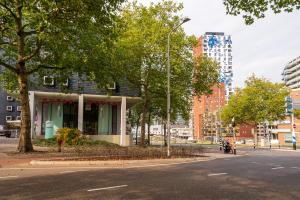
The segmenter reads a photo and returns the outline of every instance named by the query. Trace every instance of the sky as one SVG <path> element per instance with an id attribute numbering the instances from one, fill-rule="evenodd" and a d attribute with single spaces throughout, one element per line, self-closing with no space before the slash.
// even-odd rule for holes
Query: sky
<path id="1" fill-rule="evenodd" d="M 232 16 L 226 15 L 226 11 L 222 0 L 176 0 L 176 2 L 181 2 L 185 5 L 181 15 L 192 19 L 183 26 L 187 34 L 199 37 L 206 32 L 223 32 L 232 36 L 233 46 L 233 59 L 234 87 L 242 87 L 245 81 L 250 75 L 254 74 L 260 77 L 264 77 L 273 82 L 281 82 L 283 68 L 287 63 L 300 55 L 300 9 L 291 13 L 285 13 L 275 14 L 268 12 L 266 18 L 257 20 L 253 25 L 245 25 L 242 16 Z M 139 0 L 140 3 L 147 5 L 151 0 Z M 152 0 L 152 2 L 158 2 L 161 0 Z"/>

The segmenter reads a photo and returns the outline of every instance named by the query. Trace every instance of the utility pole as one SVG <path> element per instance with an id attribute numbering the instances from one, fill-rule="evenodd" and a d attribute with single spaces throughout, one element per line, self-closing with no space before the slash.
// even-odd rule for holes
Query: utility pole
<path id="1" fill-rule="evenodd" d="M 167 42 L 167 132 L 168 136 L 167 143 L 167 156 L 170 157 L 170 142 L 171 138 L 170 133 L 170 111 L 171 113 L 170 106 L 170 70 L 171 66 L 170 65 L 170 40 L 171 34 L 175 31 L 183 24 L 191 20 L 188 18 L 184 18 L 181 23 L 174 28 L 168 33 Z"/>

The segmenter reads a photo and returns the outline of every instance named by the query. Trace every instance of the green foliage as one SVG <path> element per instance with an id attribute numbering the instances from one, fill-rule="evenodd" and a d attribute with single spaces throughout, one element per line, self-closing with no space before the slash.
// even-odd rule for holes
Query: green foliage
<path id="1" fill-rule="evenodd" d="M 68 1 L 58 0 L 54 1 L 44 0 L 0 0 L 0 70 L 6 69 L 4 74 L 2 74 L 1 82 L 5 81 L 4 85 L 7 89 L 19 92 L 22 109 L 21 135 L 18 150 L 24 152 L 33 150 L 30 137 L 30 123 L 28 91 L 28 81 L 30 75 L 40 77 L 45 74 L 50 74 L 56 77 L 61 77 L 64 79 L 74 73 L 78 73 L 81 78 L 93 79 L 94 76 L 101 77 L 97 83 L 100 86 L 104 86 L 114 80 L 118 70 L 113 47 L 118 33 L 116 26 L 121 5 L 124 0 L 76 0 Z M 6 73 L 8 69 L 12 73 Z M 34 85 L 40 85 L 36 81 Z M 18 85 L 14 84 L 18 81 Z"/>
<path id="2" fill-rule="evenodd" d="M 117 14 L 120 4 L 124 0 L 112 0 L 108 2 L 104 0 L 94 0 L 54 1 L 43 0 L 39 1 L 30 0 L 28 1 L 21 1 L 22 9 L 22 22 L 24 34 L 26 41 L 24 48 L 25 56 L 30 56 L 26 60 L 26 70 L 28 73 L 33 72 L 41 72 L 52 67 L 56 69 L 64 68 L 64 72 L 77 71 L 84 72 L 88 74 L 92 71 L 99 73 L 104 73 L 109 72 L 105 67 L 111 67 L 110 48 L 117 34 L 115 24 L 118 19 Z M 16 28 L 17 24 L 15 18 L 16 13 L 15 6 L 15 1 L 0 0 L 0 4 L 1 28 L 2 36 L 0 40 L 2 54 L 1 61 L 12 65 L 16 64 L 16 55 L 20 54 L 18 47 L 17 32 Z"/>
<path id="3" fill-rule="evenodd" d="M 247 123 L 251 123 L 255 124 L 264 122 L 265 121 L 274 121 L 286 118 L 285 117 L 285 97 L 289 94 L 289 90 L 282 84 L 278 83 L 273 83 L 263 78 L 258 78 L 252 75 L 246 82 L 246 87 L 237 91 L 230 99 L 228 103 L 222 111 L 222 120 L 225 124 L 229 124 L 234 116 L 236 124 Z"/>
<path id="4" fill-rule="evenodd" d="M 117 144 L 111 143 L 106 141 L 96 140 L 92 140 L 88 138 L 84 137 L 80 137 L 76 145 L 70 144 L 71 145 L 67 144 L 64 146 L 75 147 L 73 146 L 90 147 L 121 147 Z M 33 140 L 33 144 L 36 146 L 47 147 L 56 147 L 58 146 L 56 137 L 48 139 L 37 139 Z"/>
<path id="5" fill-rule="evenodd" d="M 96 140 L 92 140 L 88 138 L 84 137 L 80 138 L 77 145 L 80 146 L 85 146 L 90 147 L 88 146 L 93 147 L 93 146 L 97 147 L 110 147 L 114 148 L 121 147 L 117 144 L 111 143 L 106 141 Z"/>
<path id="6" fill-rule="evenodd" d="M 275 13 L 286 12 L 291 12 L 295 10 L 299 10 L 300 8 L 300 1 L 298 0 L 224 0 L 224 4 L 226 8 L 227 14 L 233 15 L 236 16 L 241 14 L 245 20 L 246 24 L 252 24 L 255 20 L 256 19 L 263 18 L 265 17 L 265 13 L 269 10 L 271 10 Z"/>
<path id="7" fill-rule="evenodd" d="M 208 94 L 212 92 L 211 89 L 218 81 L 220 76 L 219 72 L 220 68 L 217 62 L 208 57 L 204 56 L 200 56 L 195 58 L 195 68 L 193 76 L 193 82 L 194 94 L 198 96 L 205 94 Z"/>
<path id="8" fill-rule="evenodd" d="M 56 147 L 57 145 L 57 141 L 55 137 L 54 138 L 46 139 L 37 139 L 33 140 L 33 144 L 37 146 L 48 147 Z"/>
<path id="9" fill-rule="evenodd" d="M 294 109 L 293 112 L 294 112 L 294 116 L 298 119 L 300 119 L 300 109 Z"/>
<path id="10" fill-rule="evenodd" d="M 183 8 L 183 4 L 178 4 L 172 1 L 164 1 L 155 4 L 153 3 L 148 7 L 140 5 L 136 2 L 131 3 L 124 9 L 121 19 L 125 24 L 120 38 L 118 42 L 118 47 L 122 60 L 127 62 L 123 64 L 124 72 L 130 81 L 142 89 L 142 96 L 145 109 L 139 109 L 140 112 L 150 112 L 152 115 L 166 119 L 166 110 L 167 100 L 166 96 L 167 88 L 167 42 L 168 34 L 170 34 L 171 88 L 171 117 L 174 121 L 180 114 L 183 118 L 188 119 L 191 106 L 191 95 L 196 94 L 205 93 L 209 91 L 211 86 L 216 83 L 219 75 L 215 75 L 218 71 L 212 61 L 208 61 L 208 58 L 193 60 L 193 48 L 197 42 L 196 37 L 192 36 L 187 36 L 182 27 L 180 27 L 173 32 L 174 27 L 178 27 L 182 21 L 182 17 L 179 14 Z M 195 63 L 198 67 L 197 73 L 194 73 L 194 67 Z"/>
<path id="11" fill-rule="evenodd" d="M 56 133 L 57 135 L 57 137 L 56 138 L 58 143 L 62 143 L 60 142 L 70 145 L 77 145 L 80 139 L 84 137 L 81 132 L 77 129 L 67 128 L 59 128 Z"/>

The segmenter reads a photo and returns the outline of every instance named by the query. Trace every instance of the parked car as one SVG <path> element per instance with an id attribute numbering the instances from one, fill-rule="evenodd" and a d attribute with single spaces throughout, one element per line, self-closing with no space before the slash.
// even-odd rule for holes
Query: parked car
<path id="1" fill-rule="evenodd" d="M 11 136 L 11 131 L 7 130 L 0 130 L 0 136 L 4 136 L 8 138 L 12 137 Z"/>

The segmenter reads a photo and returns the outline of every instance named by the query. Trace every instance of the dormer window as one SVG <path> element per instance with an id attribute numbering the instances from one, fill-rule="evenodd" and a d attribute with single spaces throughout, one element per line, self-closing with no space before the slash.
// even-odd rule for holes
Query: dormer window
<path id="1" fill-rule="evenodd" d="M 65 82 L 63 84 L 64 87 L 68 87 L 69 85 L 69 79 L 67 78 Z"/>
<path id="2" fill-rule="evenodd" d="M 12 106 L 6 106 L 6 111 L 12 112 L 13 109 Z"/>
<path id="3" fill-rule="evenodd" d="M 13 101 L 13 97 L 11 96 L 7 96 L 7 101 Z"/>
<path id="4" fill-rule="evenodd" d="M 113 83 L 107 84 L 107 89 L 111 90 L 115 90 L 116 88 L 116 84 L 114 81 Z"/>
<path id="5" fill-rule="evenodd" d="M 50 76 L 44 76 L 44 85 L 47 86 L 54 86 L 54 77 Z"/>
<path id="6" fill-rule="evenodd" d="M 6 116 L 6 121 L 12 121 L 12 116 Z"/>

